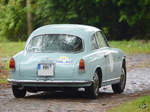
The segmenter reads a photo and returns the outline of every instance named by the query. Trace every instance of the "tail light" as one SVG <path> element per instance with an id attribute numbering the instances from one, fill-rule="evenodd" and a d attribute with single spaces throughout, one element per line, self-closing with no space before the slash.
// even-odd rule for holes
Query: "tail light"
<path id="1" fill-rule="evenodd" d="M 85 69 L 85 64 L 83 59 L 81 59 L 79 63 L 79 70 L 84 71 Z"/>
<path id="2" fill-rule="evenodd" d="M 12 58 L 11 57 L 9 65 L 10 71 L 15 71 L 15 60 Z"/>

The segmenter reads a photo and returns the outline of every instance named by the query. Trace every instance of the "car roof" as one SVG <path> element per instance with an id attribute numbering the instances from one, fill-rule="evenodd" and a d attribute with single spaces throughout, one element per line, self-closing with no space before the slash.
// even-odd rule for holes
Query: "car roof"
<path id="1" fill-rule="evenodd" d="M 39 35 L 46 34 L 63 34 L 74 35 L 79 37 L 84 38 L 88 37 L 94 34 L 96 32 L 101 30 L 95 27 L 86 25 L 74 24 L 53 24 L 51 25 L 46 25 L 39 28 L 33 31 L 30 37 L 31 38 Z"/>

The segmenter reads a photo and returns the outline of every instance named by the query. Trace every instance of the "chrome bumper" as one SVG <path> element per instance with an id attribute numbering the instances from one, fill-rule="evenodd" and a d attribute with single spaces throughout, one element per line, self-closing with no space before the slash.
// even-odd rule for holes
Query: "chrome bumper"
<path id="1" fill-rule="evenodd" d="M 18 80 L 12 79 L 8 79 L 8 82 L 13 83 L 21 83 L 34 84 L 92 84 L 93 81 L 85 81 L 87 80 L 83 81 L 69 81 L 61 80 L 57 81 L 51 80 L 45 80 L 47 81 L 43 80 Z"/>

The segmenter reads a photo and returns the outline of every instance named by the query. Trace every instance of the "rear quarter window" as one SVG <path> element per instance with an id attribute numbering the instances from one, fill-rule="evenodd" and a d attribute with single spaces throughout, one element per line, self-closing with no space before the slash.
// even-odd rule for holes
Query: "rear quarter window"
<path id="1" fill-rule="evenodd" d="M 94 34 L 91 38 L 90 43 L 91 41 L 91 49 L 94 50 L 99 48 L 98 45 L 98 43 L 97 43 L 95 35 Z"/>

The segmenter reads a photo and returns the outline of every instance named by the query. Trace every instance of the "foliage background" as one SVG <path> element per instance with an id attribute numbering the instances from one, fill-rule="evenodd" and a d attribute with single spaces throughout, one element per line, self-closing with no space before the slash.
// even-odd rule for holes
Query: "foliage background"
<path id="1" fill-rule="evenodd" d="M 11 41 L 22 41 L 27 39 L 29 34 L 35 29 L 41 26 L 48 24 L 60 24 L 62 23 L 85 24 L 94 26 L 103 29 L 109 40 L 122 40 L 139 39 L 146 40 L 150 39 L 150 0 L 0 0 L 0 41 L 10 40 Z"/>

